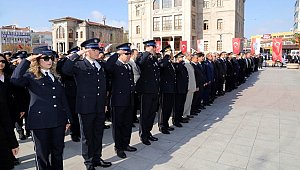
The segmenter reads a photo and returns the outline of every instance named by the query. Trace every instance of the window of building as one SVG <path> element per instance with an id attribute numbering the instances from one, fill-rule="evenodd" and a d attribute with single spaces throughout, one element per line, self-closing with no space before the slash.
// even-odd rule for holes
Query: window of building
<path id="1" fill-rule="evenodd" d="M 140 30 L 141 31 L 139 24 L 137 27 L 136 25 L 136 34 L 140 34 Z"/>
<path id="2" fill-rule="evenodd" d="M 222 51 L 222 41 L 218 40 L 220 41 L 217 41 L 217 51 Z"/>
<path id="3" fill-rule="evenodd" d="M 196 16 L 194 15 L 192 15 L 192 29 L 196 29 Z"/>
<path id="4" fill-rule="evenodd" d="M 182 6 L 182 0 L 175 0 L 174 2 L 174 6 L 177 7 Z"/>
<path id="5" fill-rule="evenodd" d="M 209 1 L 204 1 L 204 8 L 209 8 Z"/>
<path id="6" fill-rule="evenodd" d="M 171 8 L 172 6 L 172 0 L 162 0 L 162 8 Z"/>
<path id="7" fill-rule="evenodd" d="M 69 35 L 68 36 L 69 38 L 73 38 L 73 30 L 71 28 L 69 31 Z"/>
<path id="8" fill-rule="evenodd" d="M 196 5 L 196 1 L 194 0 L 192 0 L 192 6 L 195 7 Z"/>
<path id="9" fill-rule="evenodd" d="M 140 51 L 140 43 L 137 43 L 137 50 Z"/>
<path id="10" fill-rule="evenodd" d="M 59 36 L 59 27 L 56 31 L 56 37 L 58 40 Z"/>
<path id="11" fill-rule="evenodd" d="M 217 19 L 217 29 L 219 30 L 223 29 L 223 19 Z"/>
<path id="12" fill-rule="evenodd" d="M 208 20 L 204 20 L 203 23 L 204 27 L 203 28 L 204 30 L 208 30 L 209 29 Z"/>
<path id="13" fill-rule="evenodd" d="M 59 29 L 59 38 L 65 38 L 64 33 L 65 35 L 64 28 L 60 26 Z"/>
<path id="14" fill-rule="evenodd" d="M 165 16 L 163 18 L 162 16 L 162 21 L 163 27 L 162 25 L 162 30 L 171 30 L 172 28 L 172 16 Z"/>
<path id="15" fill-rule="evenodd" d="M 174 29 L 177 30 L 181 30 L 182 28 L 182 15 L 175 15 L 174 18 Z"/>
<path id="16" fill-rule="evenodd" d="M 160 31 L 160 18 L 158 17 L 154 17 L 153 20 L 153 31 Z"/>
<path id="17" fill-rule="evenodd" d="M 78 32 L 76 32 L 76 40 L 78 37 Z"/>
<path id="18" fill-rule="evenodd" d="M 110 36 L 110 40 L 112 43 L 113 39 L 113 34 L 111 32 Z"/>
<path id="19" fill-rule="evenodd" d="M 208 41 L 204 41 L 204 51 L 208 51 Z"/>
<path id="20" fill-rule="evenodd" d="M 136 7 L 136 16 L 140 16 L 140 8 L 138 7 Z"/>
<path id="21" fill-rule="evenodd" d="M 91 34 L 91 38 L 95 38 L 95 34 L 92 30 Z"/>
<path id="22" fill-rule="evenodd" d="M 80 34 L 80 38 L 83 38 L 83 31 L 81 31 Z"/>
<path id="23" fill-rule="evenodd" d="M 223 5 L 223 4 L 222 0 L 217 0 L 217 7 L 222 7 Z"/>
<path id="24" fill-rule="evenodd" d="M 159 9 L 160 7 L 160 0 L 154 0 L 153 3 L 153 10 Z"/>
<path id="25" fill-rule="evenodd" d="M 99 32 L 99 38 L 102 38 L 103 35 L 102 32 Z"/>

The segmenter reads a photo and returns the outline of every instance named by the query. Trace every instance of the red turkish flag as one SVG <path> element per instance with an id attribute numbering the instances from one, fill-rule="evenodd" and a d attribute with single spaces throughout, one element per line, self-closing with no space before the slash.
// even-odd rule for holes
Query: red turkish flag
<path id="1" fill-rule="evenodd" d="M 99 47 L 104 47 L 107 46 L 103 43 L 99 43 Z"/>
<path id="2" fill-rule="evenodd" d="M 161 49 L 161 41 L 156 41 L 156 53 L 160 53 Z"/>
<path id="3" fill-rule="evenodd" d="M 181 41 L 180 44 L 182 53 L 186 53 L 187 51 L 187 41 Z"/>
<path id="4" fill-rule="evenodd" d="M 235 54 L 239 54 L 240 52 L 241 39 L 239 38 L 234 38 L 232 39 L 233 53 Z"/>
<path id="5" fill-rule="evenodd" d="M 255 50 L 254 45 L 256 42 L 256 38 L 252 38 L 251 41 L 251 53 L 252 55 L 255 54 Z"/>
<path id="6" fill-rule="evenodd" d="M 273 50 L 272 59 L 273 61 L 277 61 L 278 60 L 282 62 L 282 38 L 273 38 L 273 42 L 272 49 Z"/>

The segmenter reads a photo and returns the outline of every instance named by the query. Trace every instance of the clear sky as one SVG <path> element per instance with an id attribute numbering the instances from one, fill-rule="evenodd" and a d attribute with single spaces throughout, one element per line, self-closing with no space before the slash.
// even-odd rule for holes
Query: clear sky
<path id="1" fill-rule="evenodd" d="M 103 14 L 107 18 L 106 22 L 108 25 L 128 27 L 128 17 L 127 0 L 25 0 L 0 0 L 0 24 L 1 26 L 5 25 L 16 24 L 21 27 L 29 26 L 37 31 L 51 30 L 51 23 L 48 22 L 49 19 L 62 18 L 60 17 L 70 16 L 82 19 L 88 19 L 99 22 L 102 20 Z M 270 33 L 276 32 L 289 31 L 293 26 L 294 6 L 295 0 L 246 0 L 245 11 L 245 37 L 249 37 L 252 35 Z"/>

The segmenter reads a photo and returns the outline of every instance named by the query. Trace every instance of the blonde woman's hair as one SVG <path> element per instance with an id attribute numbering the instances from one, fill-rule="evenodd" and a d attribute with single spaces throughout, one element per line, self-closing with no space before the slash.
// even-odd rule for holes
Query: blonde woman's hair
<path id="1" fill-rule="evenodd" d="M 41 71 L 40 65 L 37 59 L 33 59 L 35 60 L 31 61 L 30 67 L 28 71 L 35 75 L 35 79 L 37 79 L 37 80 L 42 78 L 43 76 L 42 72 Z M 60 77 L 56 71 L 56 62 L 52 61 L 52 67 L 49 69 L 51 73 L 55 78 L 60 79 Z"/>

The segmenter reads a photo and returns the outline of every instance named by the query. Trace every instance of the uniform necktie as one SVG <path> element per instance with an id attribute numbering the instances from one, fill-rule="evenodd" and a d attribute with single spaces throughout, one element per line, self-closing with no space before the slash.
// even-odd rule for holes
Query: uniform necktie
<path id="1" fill-rule="evenodd" d="M 52 82 L 53 82 L 53 79 L 50 77 L 48 72 L 45 72 L 46 76 L 44 77 L 48 77 L 46 78 Z"/>
<path id="2" fill-rule="evenodd" d="M 93 64 L 92 64 L 95 70 L 99 70 L 98 69 L 96 66 L 95 62 L 94 61 Z"/>

